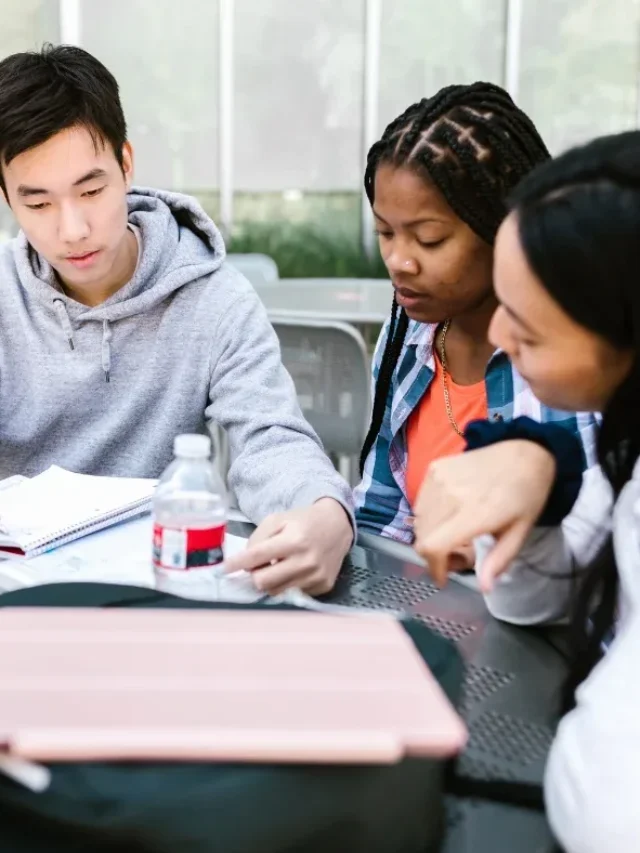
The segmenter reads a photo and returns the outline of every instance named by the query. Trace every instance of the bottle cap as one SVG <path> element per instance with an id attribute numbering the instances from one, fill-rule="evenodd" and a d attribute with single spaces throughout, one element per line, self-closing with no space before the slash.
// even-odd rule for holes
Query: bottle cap
<path id="1" fill-rule="evenodd" d="M 209 436 L 200 434 L 183 434 L 177 436 L 174 440 L 174 454 L 179 457 L 198 458 L 209 458 L 211 454 L 211 440 Z"/>

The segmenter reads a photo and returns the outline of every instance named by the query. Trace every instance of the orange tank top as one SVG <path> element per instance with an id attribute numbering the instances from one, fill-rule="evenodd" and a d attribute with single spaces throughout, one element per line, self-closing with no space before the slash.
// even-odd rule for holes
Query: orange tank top
<path id="1" fill-rule="evenodd" d="M 435 357 L 435 374 L 429 388 L 407 422 L 407 455 L 406 488 L 410 504 L 414 505 L 429 465 L 436 459 L 462 452 L 466 442 L 454 429 L 447 414 L 442 382 L 442 366 L 439 359 Z M 448 375 L 447 384 L 454 419 L 462 432 L 468 423 L 474 420 L 487 418 L 487 401 L 485 381 L 466 386 L 454 384 Z"/>

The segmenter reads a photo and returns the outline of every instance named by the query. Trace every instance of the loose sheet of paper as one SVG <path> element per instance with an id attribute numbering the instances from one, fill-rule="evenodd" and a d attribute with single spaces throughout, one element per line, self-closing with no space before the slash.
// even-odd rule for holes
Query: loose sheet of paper
<path id="1" fill-rule="evenodd" d="M 149 515 L 95 533 L 34 558 L 11 558 L 0 561 L 0 591 L 51 582 L 82 581 L 128 584 L 154 588 L 155 583 L 151 560 L 152 534 L 152 521 Z M 246 547 L 246 540 L 228 534 L 225 540 L 225 554 L 231 556 Z M 260 597 L 254 586 L 254 599 Z"/>
<path id="2" fill-rule="evenodd" d="M 0 560 L 0 593 L 40 584 L 60 582 L 102 582 L 155 588 L 155 580 L 151 559 L 152 531 L 152 518 L 148 515 L 89 535 L 40 556 L 28 559 L 23 557 Z M 294 587 L 275 597 L 270 597 L 255 588 L 251 572 L 238 572 L 227 575 L 221 567 L 217 583 L 211 587 L 211 600 L 245 604 L 267 599 L 270 603 L 285 603 L 325 612 L 387 614 L 402 616 L 398 611 L 379 609 L 372 611 L 319 602 Z M 233 556 L 246 548 L 247 540 L 227 533 L 225 540 L 225 557 Z"/>

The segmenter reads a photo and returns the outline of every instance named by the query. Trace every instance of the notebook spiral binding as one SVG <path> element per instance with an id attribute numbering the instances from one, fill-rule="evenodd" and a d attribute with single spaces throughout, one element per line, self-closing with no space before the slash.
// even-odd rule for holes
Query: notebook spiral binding
<path id="1" fill-rule="evenodd" d="M 91 533 L 96 532 L 114 524 L 122 522 L 146 513 L 151 510 L 151 498 L 145 497 L 103 515 L 91 518 L 79 525 L 74 525 L 61 529 L 55 537 L 42 537 L 33 541 L 25 549 L 26 557 L 35 557 L 66 544 Z"/>

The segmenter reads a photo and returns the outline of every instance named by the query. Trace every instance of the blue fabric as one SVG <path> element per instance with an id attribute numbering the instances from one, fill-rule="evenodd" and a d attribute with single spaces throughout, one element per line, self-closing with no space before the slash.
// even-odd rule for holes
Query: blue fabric
<path id="1" fill-rule="evenodd" d="M 528 417 L 521 417 L 509 422 L 493 423 L 486 421 L 477 421 L 470 423 L 465 431 L 467 450 L 474 450 L 508 440 L 521 439 L 531 441 L 547 449 L 554 457 L 556 464 L 556 477 L 552 491 L 538 521 L 539 526 L 558 526 L 573 508 L 582 484 L 582 476 L 585 465 L 585 456 L 583 447 L 578 437 L 567 429 L 555 423 L 539 423 Z"/>

